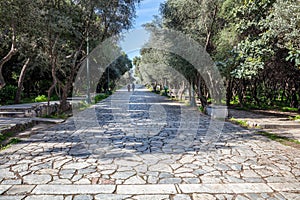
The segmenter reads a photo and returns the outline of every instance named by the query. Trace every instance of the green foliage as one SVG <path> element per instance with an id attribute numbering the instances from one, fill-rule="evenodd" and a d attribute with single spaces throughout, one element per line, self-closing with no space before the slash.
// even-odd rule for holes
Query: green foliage
<path id="1" fill-rule="evenodd" d="M 295 66 L 300 67 L 300 45 L 299 47 L 300 41 L 300 20 L 299 16 L 300 10 L 300 6 L 299 1 L 295 0 L 277 0 L 274 5 L 274 9 L 272 13 L 268 17 L 266 21 L 268 29 L 270 35 L 277 39 L 277 46 L 280 48 L 284 48 L 289 51 L 288 55 L 286 59 L 287 61 L 294 62 Z"/>
<path id="2" fill-rule="evenodd" d="M 96 95 L 94 99 L 95 99 L 95 103 L 97 103 L 103 100 L 103 99 L 107 99 L 105 98 L 109 97 L 109 94 L 100 94 Z"/>
<path id="3" fill-rule="evenodd" d="M 300 119 L 300 115 L 295 115 L 297 116 L 289 116 L 289 119 L 292 120 L 299 121 Z"/>
<path id="4" fill-rule="evenodd" d="M 203 106 L 198 106 L 198 110 L 203 113 L 204 113 L 205 110 Z"/>
<path id="5" fill-rule="evenodd" d="M 34 101 L 37 102 L 46 102 L 48 100 L 46 96 L 44 95 L 40 95 L 36 97 Z"/>
<path id="6" fill-rule="evenodd" d="M 14 48 L 17 53 L 13 54 L 8 63 L 0 72 L 3 72 L 6 81 L 15 84 L 16 78 L 19 77 L 23 61 L 30 57 L 30 65 L 26 73 L 24 84 L 24 90 L 30 97 L 30 93 L 41 94 L 45 93 L 54 82 L 53 88 L 61 93 L 60 97 L 61 103 L 71 93 L 72 85 L 76 75 L 87 54 L 87 44 L 86 40 L 88 35 L 90 49 L 94 48 L 100 43 L 107 39 L 120 34 L 123 30 L 127 30 L 132 27 L 132 23 L 135 16 L 135 7 L 141 0 L 115 1 L 116 2 L 103 1 L 95 1 L 91 0 L 83 1 L 71 1 L 67 0 L 47 1 L 15 0 L 0 0 L 0 61 L 9 52 L 13 43 L 12 35 L 16 36 L 15 44 Z M 120 76 L 130 69 L 132 65 L 126 54 L 121 56 L 116 62 L 112 64 L 110 73 L 112 90 L 116 82 Z M 99 88 L 102 88 L 106 82 L 101 83 Z M 56 80 L 52 82 L 55 77 Z"/>
<path id="7" fill-rule="evenodd" d="M 7 85 L 2 89 L 0 91 L 0 100 L 1 104 L 6 104 L 13 103 L 17 89 L 17 87 L 12 85 Z"/>
<path id="8" fill-rule="evenodd" d="M 287 107 L 283 107 L 280 109 L 284 112 L 297 112 L 298 110 L 298 108 Z"/>
<path id="9" fill-rule="evenodd" d="M 168 90 L 163 89 L 159 91 L 160 95 L 163 96 L 169 96 L 168 93 L 169 95 L 169 90 L 167 89 Z M 171 96 L 171 98 L 172 98 L 172 97 Z"/>
<path id="10" fill-rule="evenodd" d="M 295 120 L 299 121 L 300 119 L 300 115 L 296 115 L 294 118 L 294 120 Z"/>

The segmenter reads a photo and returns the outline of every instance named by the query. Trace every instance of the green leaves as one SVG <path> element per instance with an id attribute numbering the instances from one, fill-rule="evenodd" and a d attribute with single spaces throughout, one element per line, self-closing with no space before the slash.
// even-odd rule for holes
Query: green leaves
<path id="1" fill-rule="evenodd" d="M 291 50 L 290 50 L 288 54 L 290 55 L 286 58 L 286 61 L 294 62 L 296 67 L 300 68 L 300 50 L 293 49 Z"/>

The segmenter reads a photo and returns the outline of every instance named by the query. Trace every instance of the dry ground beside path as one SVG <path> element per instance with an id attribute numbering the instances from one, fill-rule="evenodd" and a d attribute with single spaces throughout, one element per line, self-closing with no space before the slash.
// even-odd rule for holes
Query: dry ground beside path
<path id="1" fill-rule="evenodd" d="M 251 127 L 258 127 L 268 132 L 273 133 L 279 136 L 281 136 L 300 141 L 300 122 L 289 119 L 288 115 L 290 114 L 277 111 L 269 111 L 271 112 L 263 111 L 255 111 L 253 112 L 241 110 L 229 109 L 229 113 L 231 117 L 232 117 L 236 120 L 240 120 L 244 121 Z M 291 116 L 295 115 L 294 113 L 290 113 Z"/>
<path id="2" fill-rule="evenodd" d="M 73 118 L 64 123 L 39 132 L 22 142 L 6 150 L 0 152 L 0 199 L 91 199 L 264 199 L 299 199 L 300 187 L 300 158 L 299 150 L 288 147 L 226 122 L 219 140 L 207 145 L 206 141 L 210 123 L 210 119 L 194 110 L 178 105 L 152 93 L 146 92 L 142 87 L 133 93 L 122 91 L 117 92 L 114 96 L 86 111 L 86 117 L 96 112 L 99 125 L 85 127 L 80 130 L 76 129 Z M 190 113 L 190 126 L 183 127 L 182 113 Z M 81 120 L 88 125 L 88 117 Z M 159 117 L 154 113 L 160 113 Z M 199 121 L 193 121 L 194 117 Z M 125 113 L 123 109 L 128 109 Z"/>

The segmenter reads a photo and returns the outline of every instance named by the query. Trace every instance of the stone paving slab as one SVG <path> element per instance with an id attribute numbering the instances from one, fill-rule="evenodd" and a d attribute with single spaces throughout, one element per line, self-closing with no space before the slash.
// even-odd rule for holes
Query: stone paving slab
<path id="1" fill-rule="evenodd" d="M 31 109 L 38 106 L 43 105 L 48 105 L 48 102 L 38 102 L 36 103 L 17 104 L 9 105 L 0 106 L 0 110 L 22 110 Z M 58 104 L 60 102 L 58 101 L 50 101 L 50 105 Z"/>
<path id="2" fill-rule="evenodd" d="M 268 139 L 230 123 L 212 120 L 207 116 L 202 115 L 197 111 L 141 89 L 134 92 L 120 91 L 100 103 L 80 113 L 79 118 L 74 117 L 61 124 L 55 125 L 42 130 L 36 130 L 34 134 L 8 149 L 0 151 L 0 199 L 61 199 L 65 200 L 84 199 L 215 199 L 296 199 L 300 191 L 300 151 Z"/>
<path id="3" fill-rule="evenodd" d="M 4 195 L 6 196 L 0 196 L 0 200 L 23 200 L 26 196 L 25 195 L 21 196 L 10 196 Z"/>
<path id="4" fill-rule="evenodd" d="M 0 185 L 0 195 L 6 192 L 12 185 Z"/>
<path id="5" fill-rule="evenodd" d="M 267 184 L 263 183 L 234 183 L 232 184 L 229 183 L 225 184 L 189 184 L 179 185 L 179 187 L 183 193 L 207 193 L 216 194 L 220 193 L 227 194 L 225 193 L 231 194 L 256 193 L 272 193 L 273 191 Z"/>
<path id="6" fill-rule="evenodd" d="M 35 185 L 13 185 L 6 193 L 6 194 L 11 195 L 17 195 L 28 194 L 37 186 Z"/>
<path id="7" fill-rule="evenodd" d="M 162 185 L 156 184 L 158 185 L 118 185 L 117 188 L 116 193 L 119 194 L 144 194 L 142 195 L 151 194 L 176 194 L 177 192 L 175 185 L 166 184 Z"/>
<path id="8" fill-rule="evenodd" d="M 98 194 L 100 193 L 109 194 L 114 192 L 116 188 L 116 186 L 112 185 L 66 185 L 64 184 L 62 188 L 62 185 L 37 185 L 33 191 L 32 190 L 32 194 L 52 194 L 56 195 L 73 194 Z"/>
<path id="9" fill-rule="evenodd" d="M 287 192 L 287 191 L 298 192 L 299 194 L 300 190 L 300 183 L 298 182 L 293 182 L 291 183 L 283 183 L 285 184 L 279 183 L 271 183 L 267 184 L 274 190 L 276 191 Z"/>

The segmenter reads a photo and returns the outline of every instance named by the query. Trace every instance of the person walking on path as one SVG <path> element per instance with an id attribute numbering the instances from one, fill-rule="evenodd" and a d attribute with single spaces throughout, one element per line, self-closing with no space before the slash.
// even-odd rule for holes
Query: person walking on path
<path id="1" fill-rule="evenodd" d="M 136 84 L 132 83 L 132 91 L 136 90 L 135 89 L 135 85 Z"/>
<path id="2" fill-rule="evenodd" d="M 127 85 L 128 92 L 130 92 L 130 84 Z"/>

